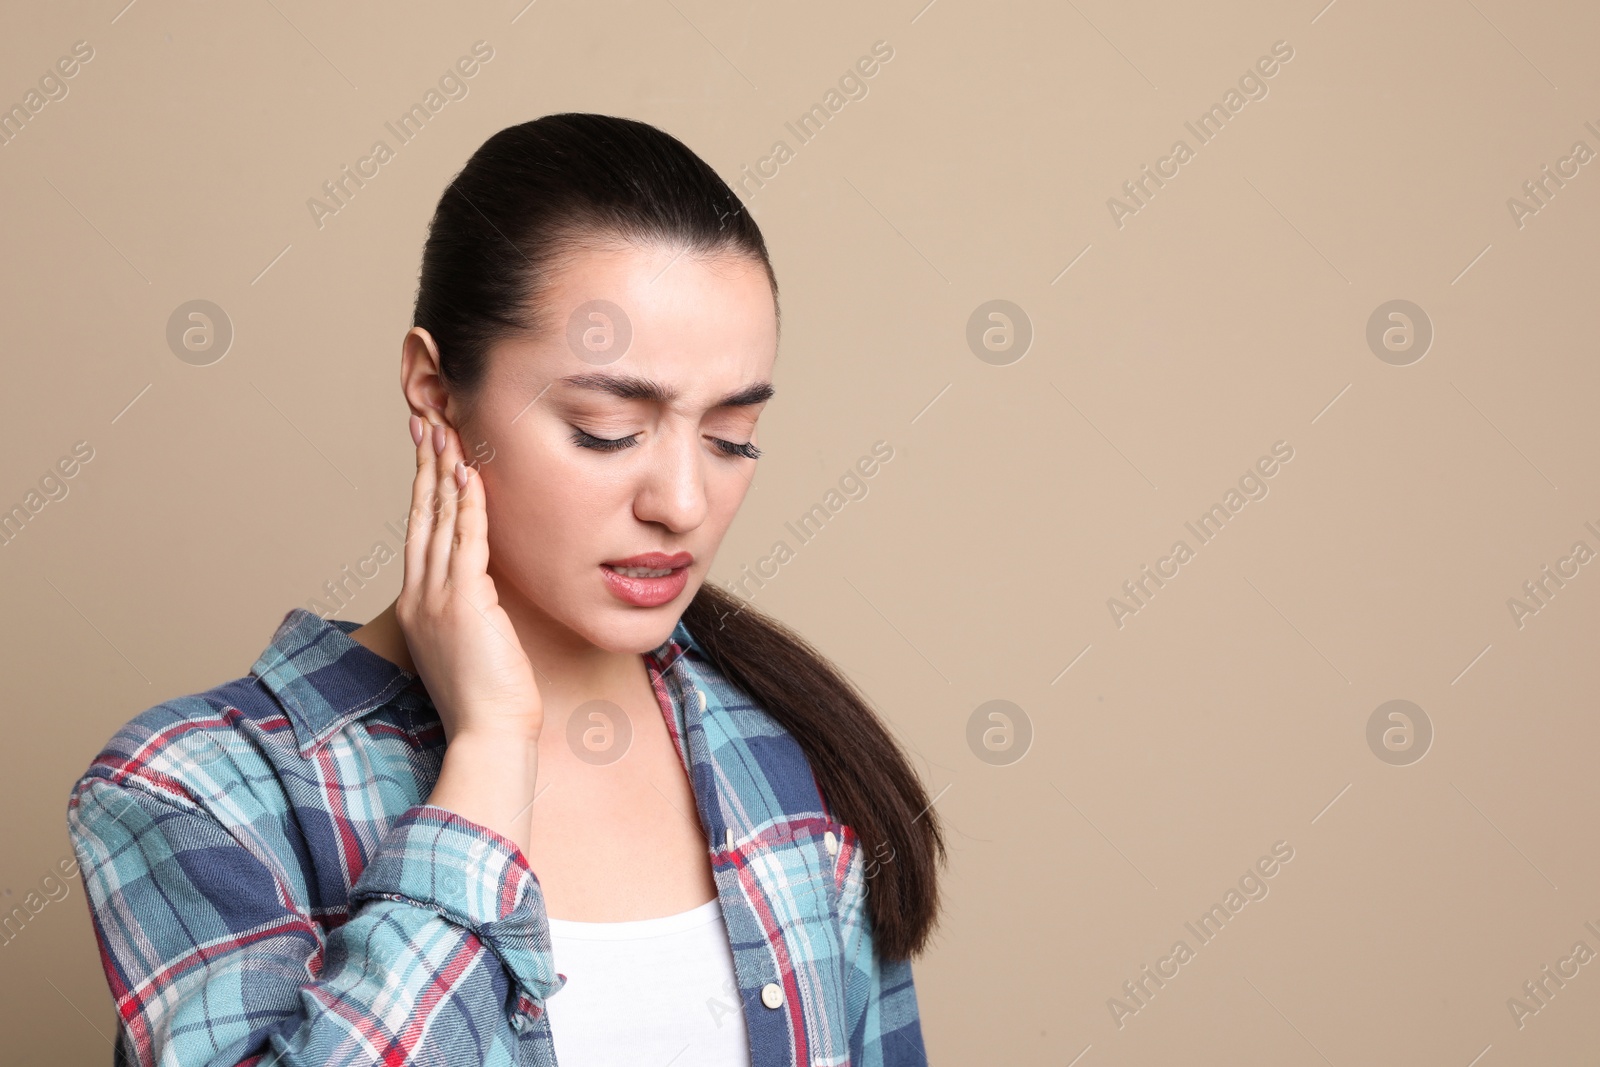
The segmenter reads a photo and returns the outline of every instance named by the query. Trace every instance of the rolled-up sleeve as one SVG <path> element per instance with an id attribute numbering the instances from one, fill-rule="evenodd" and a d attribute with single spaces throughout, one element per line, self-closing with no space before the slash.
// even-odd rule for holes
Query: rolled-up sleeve
<path id="1" fill-rule="evenodd" d="M 539 882 L 512 841 L 444 809 L 424 804 L 408 809 L 388 827 L 350 891 L 348 911 L 313 907 L 302 880 L 248 823 L 233 825 L 193 801 L 149 783 L 89 775 L 77 783 L 69 800 L 68 819 L 105 971 L 118 1014 L 117 1064 L 318 1067 L 376 1063 L 511 1064 L 519 1029 L 566 980 L 555 972 Z"/>
<path id="2" fill-rule="evenodd" d="M 435 805 L 419 805 L 408 810 L 391 826 L 382 846 L 351 889 L 351 905 L 373 900 L 399 900 L 431 911 L 473 934 L 494 953 L 521 991 L 540 1003 L 565 985 L 565 978 L 554 973 L 550 935 L 537 880 L 514 843 L 492 831 Z"/>

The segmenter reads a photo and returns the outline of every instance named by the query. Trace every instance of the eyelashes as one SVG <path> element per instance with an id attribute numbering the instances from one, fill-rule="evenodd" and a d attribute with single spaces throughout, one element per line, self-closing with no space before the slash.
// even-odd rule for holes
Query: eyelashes
<path id="1" fill-rule="evenodd" d="M 571 439 L 576 446 L 603 452 L 616 452 L 632 447 L 636 444 L 637 434 L 617 439 L 606 439 L 589 434 L 574 426 Z M 725 456 L 756 459 L 762 455 L 762 450 L 752 443 L 739 443 L 713 438 L 713 443 Z"/>
<path id="2" fill-rule="evenodd" d="M 631 435 L 620 439 L 605 439 L 591 435 L 576 427 L 573 428 L 572 442 L 581 447 L 604 452 L 615 452 L 633 446 L 635 435 Z"/>

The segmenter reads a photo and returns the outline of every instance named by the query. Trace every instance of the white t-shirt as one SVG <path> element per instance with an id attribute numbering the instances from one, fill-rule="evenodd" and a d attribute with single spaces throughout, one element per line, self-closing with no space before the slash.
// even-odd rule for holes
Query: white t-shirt
<path id="1" fill-rule="evenodd" d="M 586 922 L 549 918 L 555 969 L 568 977 L 564 987 L 545 1001 L 556 1057 L 563 1067 L 636 1067 L 640 1064 L 683 1067 L 750 1067 L 747 1026 L 740 1006 L 732 952 L 717 897 L 697 907 L 665 917 L 621 922 Z"/>

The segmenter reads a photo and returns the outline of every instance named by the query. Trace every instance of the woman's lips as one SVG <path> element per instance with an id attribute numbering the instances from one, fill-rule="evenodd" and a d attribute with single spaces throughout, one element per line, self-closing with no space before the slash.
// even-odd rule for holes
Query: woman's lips
<path id="1" fill-rule="evenodd" d="M 669 568 L 674 569 L 688 566 L 695 560 L 691 552 L 683 551 L 669 554 L 659 551 L 652 551 L 624 558 L 603 561 L 603 565 L 618 567 Z"/>
<path id="2" fill-rule="evenodd" d="M 658 551 L 601 564 L 602 573 L 611 592 L 624 602 L 638 607 L 655 607 L 673 601 L 686 586 L 688 569 L 693 561 L 692 553 L 682 552 L 670 555 Z"/>

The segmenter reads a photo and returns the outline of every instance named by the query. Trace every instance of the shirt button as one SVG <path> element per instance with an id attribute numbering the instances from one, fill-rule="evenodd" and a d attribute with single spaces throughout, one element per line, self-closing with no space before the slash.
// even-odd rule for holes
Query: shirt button
<path id="1" fill-rule="evenodd" d="M 700 711 L 705 712 L 707 705 L 707 699 L 703 689 L 696 688 L 696 694 Z"/>
<path id="2" fill-rule="evenodd" d="M 730 850 L 734 849 L 735 840 L 735 836 L 733 828 L 727 827 L 725 834 L 726 847 Z"/>
<path id="3" fill-rule="evenodd" d="M 784 997 L 781 988 L 775 983 L 768 983 L 762 988 L 761 997 L 763 1004 L 769 1008 L 776 1009 L 783 1004 Z"/>
<path id="4" fill-rule="evenodd" d="M 831 830 L 824 833 L 824 840 L 825 848 L 830 855 L 836 854 L 838 850 L 838 840 L 836 835 Z"/>

